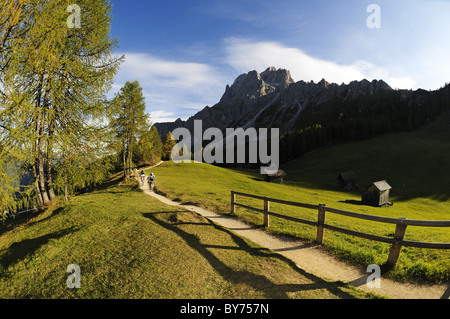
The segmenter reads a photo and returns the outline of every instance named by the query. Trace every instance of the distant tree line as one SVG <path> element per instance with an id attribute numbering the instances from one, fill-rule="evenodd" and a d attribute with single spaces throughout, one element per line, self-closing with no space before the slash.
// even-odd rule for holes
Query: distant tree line
<path id="1" fill-rule="evenodd" d="M 307 115 L 314 108 L 315 116 L 310 116 L 310 123 L 299 123 L 303 128 L 280 136 L 280 154 L 281 164 L 302 156 L 314 150 L 333 143 L 346 142 L 369 139 L 383 134 L 401 132 L 409 132 L 420 128 L 425 124 L 437 118 L 442 112 L 450 110 L 450 84 L 446 86 L 436 91 L 428 91 L 420 90 L 416 91 L 396 90 L 390 90 L 376 96 L 362 96 L 346 101 L 333 99 L 319 106 L 307 106 L 304 111 Z"/>

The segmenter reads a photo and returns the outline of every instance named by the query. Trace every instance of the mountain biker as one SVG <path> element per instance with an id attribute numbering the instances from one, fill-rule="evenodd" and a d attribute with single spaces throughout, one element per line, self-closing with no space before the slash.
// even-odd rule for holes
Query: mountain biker
<path id="1" fill-rule="evenodd" d="M 141 182 L 142 186 L 144 184 L 145 176 L 146 176 L 144 170 L 142 170 L 140 174 Z"/>
<path id="2" fill-rule="evenodd" d="M 155 179 L 156 179 L 154 174 L 153 173 L 153 172 L 149 175 L 148 180 L 150 187 L 150 189 L 153 190 Z"/>

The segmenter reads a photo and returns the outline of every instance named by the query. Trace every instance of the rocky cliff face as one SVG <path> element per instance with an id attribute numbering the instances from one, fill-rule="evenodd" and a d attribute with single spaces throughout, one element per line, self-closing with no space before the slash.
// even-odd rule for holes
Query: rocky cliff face
<path id="1" fill-rule="evenodd" d="M 162 139 L 171 131 L 178 127 L 185 127 L 192 132 L 194 120 L 202 120 L 203 130 L 213 126 L 223 130 L 227 127 L 258 127 L 279 127 L 281 134 L 301 128 L 301 123 L 307 123 L 306 117 L 312 116 L 304 113 L 305 108 L 312 108 L 314 114 L 314 108 L 334 100 L 343 101 L 361 96 L 373 95 L 391 89 L 384 81 L 354 81 L 348 84 L 341 84 L 329 83 L 323 80 L 318 83 L 300 81 L 295 83 L 288 70 L 270 67 L 260 74 L 255 71 L 251 71 L 236 78 L 231 87 L 227 85 L 221 100 L 215 105 L 211 107 L 206 107 L 186 121 L 179 119 L 174 122 L 154 123 Z"/>

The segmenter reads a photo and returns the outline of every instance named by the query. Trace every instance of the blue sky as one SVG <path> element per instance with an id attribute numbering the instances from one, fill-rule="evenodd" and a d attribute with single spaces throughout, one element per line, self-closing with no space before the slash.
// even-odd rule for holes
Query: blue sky
<path id="1" fill-rule="evenodd" d="M 153 122 L 173 121 L 177 118 L 186 119 L 207 105 L 212 106 L 220 100 L 227 84 L 231 85 L 237 76 L 252 70 L 261 72 L 270 66 L 288 69 L 295 81 L 319 81 L 323 78 L 330 82 L 347 83 L 353 80 L 371 79 L 383 79 L 394 88 L 417 89 L 436 89 L 450 81 L 450 1 L 442 0 L 369 0 L 313 1 L 291 0 L 123 0 L 113 0 L 111 37 L 120 39 L 117 54 L 125 54 L 126 59 L 116 77 L 110 96 L 128 81 L 138 80 L 143 88 L 147 108 Z M 375 12 L 366 10 L 370 4 L 376 4 L 380 9 L 380 28 L 369 28 L 366 21 Z"/>

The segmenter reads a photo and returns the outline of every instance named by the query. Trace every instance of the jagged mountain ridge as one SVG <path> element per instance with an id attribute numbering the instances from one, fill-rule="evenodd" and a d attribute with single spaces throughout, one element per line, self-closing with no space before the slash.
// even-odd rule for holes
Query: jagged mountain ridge
<path id="1" fill-rule="evenodd" d="M 342 107 L 331 112 L 322 109 L 327 122 L 333 120 L 328 113 L 332 113 L 335 120 L 339 119 L 345 111 L 342 106 L 348 101 L 361 97 L 379 95 L 387 91 L 393 91 L 391 87 L 382 80 L 363 81 L 353 81 L 348 84 L 329 83 L 323 79 L 319 83 L 301 81 L 295 82 L 292 78 L 288 70 L 270 67 L 260 74 L 256 71 L 251 71 L 237 77 L 231 86 L 227 85 L 224 94 L 218 103 L 211 107 L 207 106 L 203 109 L 185 121 L 178 119 L 174 122 L 156 123 L 154 124 L 163 140 L 168 132 L 182 126 L 193 132 L 194 120 L 202 120 L 203 130 L 213 126 L 222 130 L 228 127 L 268 127 L 279 127 L 281 134 L 300 129 L 309 124 L 322 121 L 318 115 L 321 106 L 334 101 Z M 310 109 L 306 113 L 305 109 Z"/>

